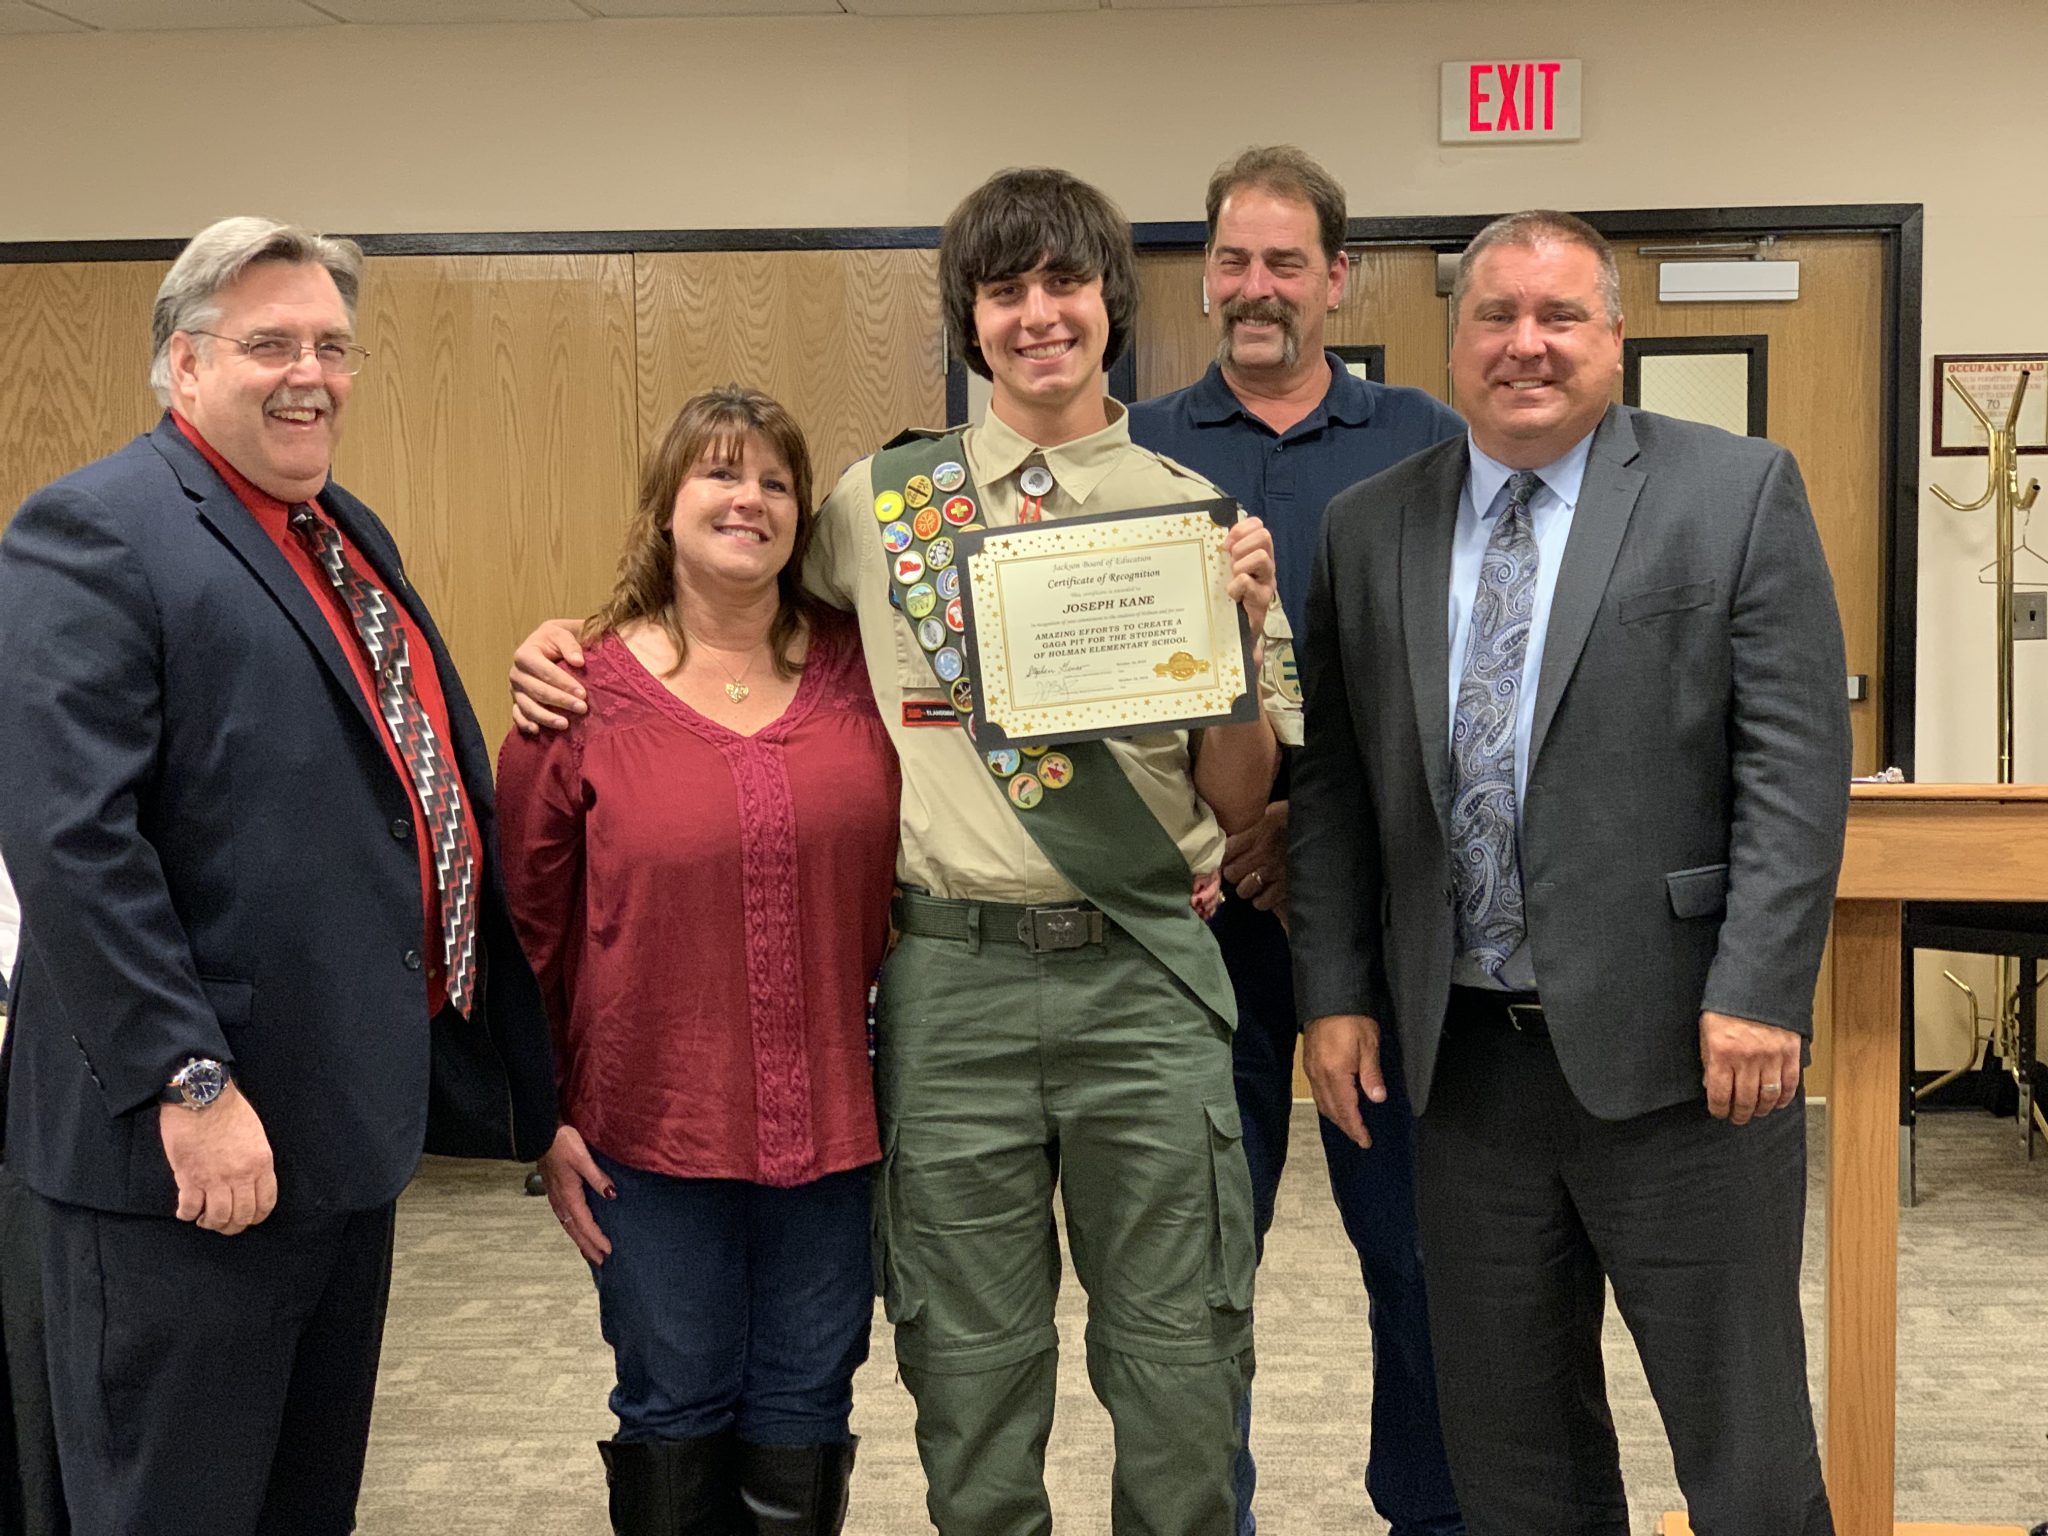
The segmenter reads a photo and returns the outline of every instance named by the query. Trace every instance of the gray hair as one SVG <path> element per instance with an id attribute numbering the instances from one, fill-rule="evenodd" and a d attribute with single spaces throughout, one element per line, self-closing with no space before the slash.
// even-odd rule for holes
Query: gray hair
<path id="1" fill-rule="evenodd" d="M 152 354 L 149 381 L 160 403 L 168 405 L 170 393 L 169 343 L 175 332 L 199 330 L 219 320 L 218 295 L 253 265 L 266 262 L 321 266 L 331 275 L 352 323 L 359 294 L 363 255 L 355 243 L 261 217 L 241 216 L 220 220 L 198 233 L 183 250 L 166 275 L 155 298 L 152 320 Z"/>
<path id="2" fill-rule="evenodd" d="M 1623 318 L 1620 278 L 1616 259 L 1610 243 L 1587 222 L 1570 213 L 1538 209 L 1512 213 L 1493 220 L 1472 239 L 1460 259 L 1451 297 L 1453 324 L 1460 318 L 1471 275 L 1479 258 L 1490 249 L 1507 245 L 1530 249 L 1553 243 L 1576 245 L 1591 251 L 1598 258 L 1600 292 L 1609 325 L 1619 324 Z"/>

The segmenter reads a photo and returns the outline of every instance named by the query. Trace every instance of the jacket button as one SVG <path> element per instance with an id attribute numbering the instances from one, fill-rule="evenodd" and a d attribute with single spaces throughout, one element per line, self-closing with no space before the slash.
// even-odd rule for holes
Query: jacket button
<path id="1" fill-rule="evenodd" d="M 402 956 L 402 962 L 407 969 L 416 972 L 422 969 L 423 962 L 420 953 L 415 949 L 407 949 Z"/>
<path id="2" fill-rule="evenodd" d="M 411 833 L 411 824 L 404 818 L 393 819 L 390 825 L 390 833 L 395 840 L 404 841 L 408 839 Z"/>

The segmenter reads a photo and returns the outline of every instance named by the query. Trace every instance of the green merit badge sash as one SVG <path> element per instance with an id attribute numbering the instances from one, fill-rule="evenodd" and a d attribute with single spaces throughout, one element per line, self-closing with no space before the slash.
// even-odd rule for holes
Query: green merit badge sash
<path id="1" fill-rule="evenodd" d="M 989 771 L 1006 785 L 1006 797 L 1036 845 L 1068 881 L 1179 978 L 1204 1004 L 1234 1026 L 1236 1013 L 1233 989 L 1214 938 L 1190 906 L 1191 872 L 1180 850 L 1141 798 L 1103 740 L 1092 740 L 1047 748 L 1004 749 L 982 754 Z M 973 736 L 974 706 L 966 661 L 966 633 L 953 533 L 982 526 L 979 492 L 969 479 L 962 435 L 907 432 L 875 456 L 872 464 L 873 508 L 891 574 L 890 600 L 909 625 L 951 704 L 905 702 L 905 724 L 957 724 Z"/>

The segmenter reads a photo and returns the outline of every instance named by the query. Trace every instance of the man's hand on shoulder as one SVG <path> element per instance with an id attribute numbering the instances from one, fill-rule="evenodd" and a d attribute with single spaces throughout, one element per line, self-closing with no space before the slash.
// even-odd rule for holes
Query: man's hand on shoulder
<path id="1" fill-rule="evenodd" d="M 570 716 L 586 714 L 585 689 L 568 668 L 582 669 L 585 659 L 580 642 L 580 626 L 568 618 L 546 620 L 516 649 L 509 677 L 515 726 L 523 735 L 534 736 L 542 729 L 567 730 Z"/>
<path id="2" fill-rule="evenodd" d="M 1385 1101 L 1387 1093 L 1380 1065 L 1380 1031 L 1377 1021 L 1366 1015 L 1327 1015 L 1311 1021 L 1304 1032 L 1303 1058 L 1319 1112 L 1361 1148 L 1372 1145 L 1359 1105 L 1360 1093 L 1377 1104 Z"/>
<path id="3" fill-rule="evenodd" d="M 1803 1038 L 1793 1031 L 1708 1010 L 1700 1016 L 1700 1035 L 1703 1076 L 1710 1114 L 1739 1126 L 1791 1103 L 1799 1092 Z"/>
<path id="4" fill-rule="evenodd" d="M 197 1112 L 176 1104 L 161 1105 L 159 1119 L 162 1144 L 178 1188 L 177 1218 L 231 1237 L 264 1220 L 277 1204 L 277 1184 L 270 1145 L 258 1114 L 232 1081 L 212 1104 Z"/>

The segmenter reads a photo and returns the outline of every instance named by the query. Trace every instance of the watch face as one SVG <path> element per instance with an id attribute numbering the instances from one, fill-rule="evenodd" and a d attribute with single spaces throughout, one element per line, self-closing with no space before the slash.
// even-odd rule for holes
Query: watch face
<path id="1" fill-rule="evenodd" d="M 226 1069 L 220 1062 L 203 1058 L 192 1061 L 179 1073 L 174 1081 L 182 1089 L 186 1103 L 196 1108 L 203 1108 L 214 1102 L 224 1090 L 228 1079 Z"/>

